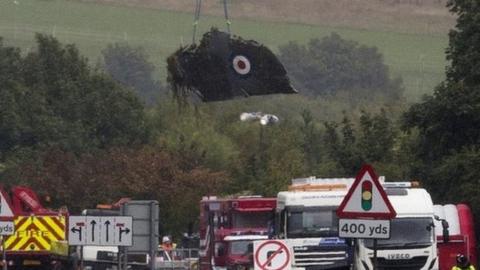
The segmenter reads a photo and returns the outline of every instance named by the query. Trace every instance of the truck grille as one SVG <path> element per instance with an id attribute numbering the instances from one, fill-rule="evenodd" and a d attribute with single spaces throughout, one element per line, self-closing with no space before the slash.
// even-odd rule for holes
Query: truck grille
<path id="1" fill-rule="evenodd" d="M 414 270 L 418 270 L 425 266 L 426 263 L 428 258 L 427 256 L 416 256 L 418 257 L 413 257 L 409 259 L 388 260 L 383 258 L 377 258 L 377 262 L 378 270 L 393 270 L 400 269 L 405 270 L 403 269 Z M 372 260 L 372 266 L 373 264 L 373 258 Z"/>
<path id="2" fill-rule="evenodd" d="M 303 267 L 309 270 L 326 269 L 341 267 L 348 265 L 348 254 L 343 247 L 308 247 L 308 250 L 294 250 L 294 254 L 295 264 L 296 267 Z"/>

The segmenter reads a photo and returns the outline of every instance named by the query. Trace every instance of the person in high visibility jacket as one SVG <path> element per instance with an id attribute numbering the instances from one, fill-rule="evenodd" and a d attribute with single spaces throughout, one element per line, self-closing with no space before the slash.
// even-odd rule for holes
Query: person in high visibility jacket
<path id="1" fill-rule="evenodd" d="M 162 241 L 161 248 L 166 251 L 170 251 L 176 248 L 176 243 L 173 243 L 170 237 L 168 236 L 164 236 L 162 239 Z"/>
<path id="2" fill-rule="evenodd" d="M 456 265 L 452 267 L 452 270 L 475 270 L 475 268 L 470 262 L 468 258 L 463 254 L 458 254 L 456 257 Z"/>

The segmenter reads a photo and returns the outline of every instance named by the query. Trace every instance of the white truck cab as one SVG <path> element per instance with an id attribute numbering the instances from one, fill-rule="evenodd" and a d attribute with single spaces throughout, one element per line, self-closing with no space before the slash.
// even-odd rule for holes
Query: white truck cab
<path id="1" fill-rule="evenodd" d="M 391 224 L 390 239 L 377 239 L 377 269 L 398 269 L 421 270 L 438 270 L 437 248 L 434 224 L 434 209 L 432 200 L 428 192 L 424 189 L 407 187 L 403 182 L 396 185 L 394 181 L 390 183 L 384 183 L 384 187 L 389 199 L 397 214 L 396 218 L 391 220 Z M 374 243 L 373 239 L 357 239 L 355 247 L 355 269 L 362 270 L 373 270 L 373 247 Z"/>
<path id="2" fill-rule="evenodd" d="M 354 179 L 348 178 L 327 179 L 310 177 L 312 178 L 293 179 L 289 191 L 280 192 L 277 196 L 276 225 L 275 233 L 277 238 L 283 239 L 291 249 L 293 255 L 291 269 L 297 269 L 314 270 L 333 269 L 350 269 L 353 262 L 353 248 L 350 241 L 339 237 L 336 210 L 342 201 Z"/>

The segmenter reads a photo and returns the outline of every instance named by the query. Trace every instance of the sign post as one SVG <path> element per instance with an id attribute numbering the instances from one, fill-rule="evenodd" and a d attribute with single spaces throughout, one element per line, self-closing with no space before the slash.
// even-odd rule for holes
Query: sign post
<path id="1" fill-rule="evenodd" d="M 13 212 L 12 207 L 7 199 L 7 195 L 1 187 L 0 189 L 0 236 L 2 251 L 2 269 L 7 270 L 6 247 L 5 243 L 7 236 L 15 234 L 14 216 Z"/>
<path id="2" fill-rule="evenodd" d="M 354 182 L 337 210 L 337 215 L 339 218 L 339 236 L 346 238 L 368 238 L 373 239 L 373 270 L 377 269 L 377 239 L 390 239 L 390 221 L 397 215 L 389 200 L 373 169 L 370 165 L 364 165 L 358 173 Z"/>
<path id="3" fill-rule="evenodd" d="M 6 237 L 15 233 L 14 221 L 0 221 L 0 238 L 2 250 L 2 270 L 7 270 L 6 250 L 6 244 L 5 246 Z"/>
<path id="4" fill-rule="evenodd" d="M 5 245 L 5 238 L 2 234 L 1 238 L 2 246 L 2 268 L 3 270 L 7 270 L 6 254 Z"/>

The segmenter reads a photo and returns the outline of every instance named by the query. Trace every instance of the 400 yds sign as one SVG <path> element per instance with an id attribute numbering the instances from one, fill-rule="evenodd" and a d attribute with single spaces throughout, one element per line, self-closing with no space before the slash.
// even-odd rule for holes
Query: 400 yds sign
<path id="1" fill-rule="evenodd" d="M 382 239 L 386 239 L 390 238 L 390 220 L 373 220 L 351 219 L 339 219 L 339 236 L 345 238 L 365 238 Z"/>

